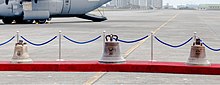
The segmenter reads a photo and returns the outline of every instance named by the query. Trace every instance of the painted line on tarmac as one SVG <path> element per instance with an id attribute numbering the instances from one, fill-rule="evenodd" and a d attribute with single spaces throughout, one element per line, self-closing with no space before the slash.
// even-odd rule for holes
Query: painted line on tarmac
<path id="1" fill-rule="evenodd" d="M 92 85 L 100 79 L 106 74 L 108 73 L 106 72 L 99 72 L 97 73 L 93 76 L 89 78 L 90 79 L 86 81 L 83 85 Z M 151 37 L 150 35 L 149 37 L 148 37 L 145 39 L 136 44 L 127 50 L 124 55 L 124 58 L 126 58 L 135 50 L 142 45 L 145 41 Z M 179 13 L 176 14 L 167 21 L 161 25 L 155 30 L 154 29 L 153 34 L 156 34 L 159 30 L 165 26 L 179 15 Z"/>
<path id="2" fill-rule="evenodd" d="M 138 48 L 147 40 L 152 36 L 150 34 L 150 36 L 136 44 L 129 49 L 125 52 L 124 57 L 127 58 L 132 52 Z M 154 35 L 162 28 L 165 26 L 179 15 L 179 14 L 180 13 L 176 14 L 166 22 L 161 25 L 155 30 L 153 32 Z"/>
<path id="3" fill-rule="evenodd" d="M 98 79 L 102 78 L 102 76 L 103 76 L 107 73 L 105 72 L 97 72 L 95 75 L 95 76 L 90 77 L 89 80 L 88 80 L 82 85 L 91 85 L 95 83 Z"/>

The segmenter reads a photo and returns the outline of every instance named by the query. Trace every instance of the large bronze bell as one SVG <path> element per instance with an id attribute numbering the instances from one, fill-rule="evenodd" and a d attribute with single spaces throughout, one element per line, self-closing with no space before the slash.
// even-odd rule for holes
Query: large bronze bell
<path id="1" fill-rule="evenodd" d="M 193 43 L 193 46 L 191 46 L 190 57 L 188 59 L 187 64 L 192 65 L 210 65 L 210 63 L 206 58 L 205 48 L 206 47 L 202 46 L 201 40 L 199 38 L 195 40 L 197 41 Z"/>
<path id="2" fill-rule="evenodd" d="M 28 52 L 27 48 L 27 44 L 25 42 L 24 44 L 22 40 L 19 40 L 19 42 L 15 44 L 14 54 L 12 58 L 11 63 L 28 63 L 32 62 L 32 60 L 29 55 Z"/>
<path id="3" fill-rule="evenodd" d="M 105 37 L 106 41 L 104 47 L 104 49 L 102 57 L 99 61 L 99 62 L 104 63 L 120 63 L 125 62 L 125 59 L 120 55 L 120 51 L 119 42 L 117 42 L 118 38 L 118 36 L 116 35 L 111 35 L 113 34 L 109 35 L 108 35 Z"/>

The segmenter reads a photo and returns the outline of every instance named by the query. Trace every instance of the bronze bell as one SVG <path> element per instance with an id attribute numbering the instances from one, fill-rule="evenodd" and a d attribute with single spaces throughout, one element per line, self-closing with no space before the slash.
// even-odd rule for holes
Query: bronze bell
<path id="1" fill-rule="evenodd" d="M 11 63 L 28 63 L 32 62 L 32 60 L 29 55 L 28 52 L 27 45 L 25 42 L 24 44 L 22 40 L 19 40 L 19 42 L 15 44 L 14 54 L 12 58 Z"/>
<path id="2" fill-rule="evenodd" d="M 118 36 L 116 35 L 111 35 L 113 34 L 109 35 L 108 35 L 105 37 L 106 41 L 104 47 L 104 49 L 102 57 L 99 61 L 99 62 L 104 63 L 120 63 L 125 62 L 125 59 L 120 55 L 120 51 L 119 42 L 117 42 L 118 38 Z"/>
<path id="3" fill-rule="evenodd" d="M 205 48 L 202 44 L 200 39 L 199 38 L 197 39 L 196 40 L 193 44 L 193 46 L 191 46 L 190 57 L 188 59 L 187 64 L 192 65 L 210 65 L 210 63 L 206 58 Z"/>

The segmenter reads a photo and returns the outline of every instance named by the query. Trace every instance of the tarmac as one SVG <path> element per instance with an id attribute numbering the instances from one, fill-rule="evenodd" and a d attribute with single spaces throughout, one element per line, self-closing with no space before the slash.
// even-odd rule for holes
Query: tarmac
<path id="1" fill-rule="evenodd" d="M 93 22 L 86 20 L 75 18 L 55 18 L 48 24 L 19 24 L 5 25 L 0 21 L 0 42 L 3 42 L 9 39 L 19 31 L 19 35 L 21 35 L 35 43 L 41 43 L 50 39 L 59 34 L 59 31 L 62 31 L 62 34 L 67 36 L 72 39 L 79 41 L 86 41 L 94 38 L 102 34 L 104 30 L 108 34 L 117 34 L 120 39 L 129 40 L 134 40 L 149 35 L 153 31 L 157 37 L 164 41 L 173 45 L 177 45 L 189 39 L 196 32 L 199 37 L 210 46 L 214 48 L 220 48 L 220 35 L 218 34 L 220 31 L 219 26 L 220 28 L 220 11 L 209 11 L 187 10 L 133 10 L 127 11 L 105 11 L 104 15 L 109 19 L 103 22 Z M 80 85 L 84 84 L 91 85 L 89 84 L 100 85 L 220 85 L 220 76 L 216 75 L 200 75 L 178 74 L 148 73 L 142 73 L 110 72 L 16 72 L 10 72 L 0 72 L 0 84 L 3 85 L 54 85 Z M 62 58 L 65 60 L 99 60 L 102 55 L 103 43 L 102 38 L 96 41 L 88 44 L 82 45 L 76 44 L 62 38 Z M 191 42 L 179 48 L 174 48 L 168 47 L 154 40 L 154 48 L 153 59 L 157 61 L 176 62 L 186 62 L 189 56 L 190 48 L 193 42 Z M 145 42 L 139 42 L 131 44 L 120 43 L 121 55 L 125 57 L 128 60 L 145 60 L 147 61 L 151 59 L 151 42 L 149 37 Z M 34 61 L 55 61 L 59 56 L 59 51 L 58 38 L 52 42 L 39 47 L 28 44 L 28 50 L 31 57 Z M 0 61 L 8 61 L 12 59 L 16 38 L 13 41 L 0 47 Z M 207 59 L 212 63 L 219 63 L 220 59 L 220 53 L 207 49 L 206 50 Z M 96 11 L 92 13 L 99 14 Z"/>

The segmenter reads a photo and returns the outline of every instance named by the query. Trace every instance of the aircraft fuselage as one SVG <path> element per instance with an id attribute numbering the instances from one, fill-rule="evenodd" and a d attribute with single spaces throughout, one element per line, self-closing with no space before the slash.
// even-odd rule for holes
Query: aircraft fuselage
<path id="1" fill-rule="evenodd" d="M 104 4 L 112 0 L 38 0 L 38 3 L 34 3 L 34 1 L 32 1 L 33 5 L 32 3 L 32 10 L 35 11 L 49 11 L 51 16 L 62 15 L 69 15 L 67 14 L 71 15 L 75 14 L 77 15 L 81 14 L 85 14 L 98 8 Z"/>
<path id="2" fill-rule="evenodd" d="M 36 0 L 31 0 L 31 9 L 27 10 L 25 10 L 23 5 L 24 5 L 22 0 L 9 0 L 9 3 L 7 4 L 4 2 L 0 1 L 0 18 L 3 19 L 3 22 L 10 22 L 13 20 L 15 20 L 17 22 L 29 20 L 36 20 L 34 21 L 40 20 L 44 20 L 44 21 L 54 17 L 77 17 L 87 19 L 91 19 L 89 20 L 96 19 L 92 21 L 98 20 L 103 21 L 105 20 L 103 18 L 103 20 L 92 16 L 86 15 L 87 13 L 92 11 L 98 8 L 104 4 L 112 0 L 37 0 L 37 2 L 34 1 Z M 24 0 L 27 1 L 29 0 Z"/>

